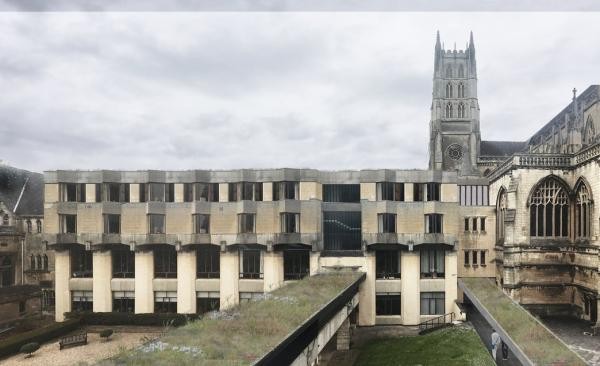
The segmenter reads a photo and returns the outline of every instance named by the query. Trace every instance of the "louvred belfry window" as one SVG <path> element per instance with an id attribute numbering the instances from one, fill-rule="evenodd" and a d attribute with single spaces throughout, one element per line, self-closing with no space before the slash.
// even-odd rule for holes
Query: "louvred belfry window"
<path id="1" fill-rule="evenodd" d="M 567 192 L 561 184 L 554 178 L 548 178 L 536 186 L 530 200 L 530 235 L 533 237 L 568 237 L 569 215 L 569 200 Z"/>

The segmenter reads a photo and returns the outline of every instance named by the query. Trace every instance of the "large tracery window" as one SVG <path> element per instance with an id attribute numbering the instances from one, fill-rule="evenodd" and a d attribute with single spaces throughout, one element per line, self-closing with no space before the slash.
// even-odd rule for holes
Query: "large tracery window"
<path id="1" fill-rule="evenodd" d="M 465 106 L 461 101 L 458 106 L 458 118 L 465 118 Z"/>
<path id="2" fill-rule="evenodd" d="M 446 118 L 452 118 L 453 111 L 453 107 L 451 103 L 448 103 L 446 106 Z"/>
<path id="3" fill-rule="evenodd" d="M 575 231 L 577 238 L 590 238 L 591 224 L 592 202 L 590 192 L 586 184 L 582 181 L 580 181 L 576 188 L 575 217 Z"/>
<path id="4" fill-rule="evenodd" d="M 453 96 L 453 87 L 451 83 L 447 83 L 446 88 L 446 98 L 452 98 Z"/>
<path id="5" fill-rule="evenodd" d="M 507 206 L 507 195 L 506 190 L 502 187 L 498 196 L 496 207 L 496 234 L 497 242 L 502 243 L 504 242 L 505 234 L 505 222 Z"/>
<path id="6" fill-rule="evenodd" d="M 569 200 L 567 192 L 564 188 L 556 179 L 549 178 L 538 184 L 532 195 L 530 201 L 530 235 L 533 237 L 568 237 L 569 207 Z"/>

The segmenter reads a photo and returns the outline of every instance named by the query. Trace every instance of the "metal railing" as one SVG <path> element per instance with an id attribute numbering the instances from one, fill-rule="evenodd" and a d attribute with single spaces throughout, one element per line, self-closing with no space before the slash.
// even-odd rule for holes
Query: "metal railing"
<path id="1" fill-rule="evenodd" d="M 443 315 L 433 318 L 423 322 L 419 323 L 419 334 L 421 334 L 437 329 L 444 327 L 453 323 L 455 317 L 454 313 L 448 313 Z"/>

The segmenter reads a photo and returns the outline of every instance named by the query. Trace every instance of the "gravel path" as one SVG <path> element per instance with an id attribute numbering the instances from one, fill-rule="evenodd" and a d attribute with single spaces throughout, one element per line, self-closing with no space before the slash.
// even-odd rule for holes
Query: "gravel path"
<path id="1" fill-rule="evenodd" d="M 112 356 L 118 353 L 122 350 L 131 348 L 142 343 L 142 338 L 150 335 L 147 333 L 117 333 L 112 336 L 110 341 L 106 342 L 101 340 L 98 333 L 88 333 L 88 345 L 76 346 L 59 350 L 58 339 L 52 342 L 43 344 L 33 357 L 25 359 L 23 354 L 15 355 L 6 359 L 0 360 L 1 366 L 44 366 L 91 365 L 98 361 Z"/>

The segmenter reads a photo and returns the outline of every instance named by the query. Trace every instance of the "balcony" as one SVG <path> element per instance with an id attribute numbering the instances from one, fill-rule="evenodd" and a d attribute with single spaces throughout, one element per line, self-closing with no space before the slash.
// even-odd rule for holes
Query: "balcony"
<path id="1" fill-rule="evenodd" d="M 432 244 L 445 244 L 453 247 L 458 244 L 457 238 L 454 234 L 434 233 L 363 233 L 362 237 L 364 243 L 368 246 L 378 244 L 393 244 L 409 246 L 411 245 Z"/>
<path id="2" fill-rule="evenodd" d="M 75 244 L 81 244 L 84 242 L 79 240 L 77 233 L 59 233 L 57 234 L 43 234 L 43 240 L 47 242 L 50 246 L 57 246 Z"/>
<path id="3" fill-rule="evenodd" d="M 194 234 L 181 234 L 177 235 L 178 239 L 177 240 L 183 245 L 200 245 L 213 244 L 211 234 L 207 233 L 198 233 Z"/>
<path id="4" fill-rule="evenodd" d="M 236 236 L 235 244 L 257 244 L 257 234 L 255 233 L 238 233 Z"/>

